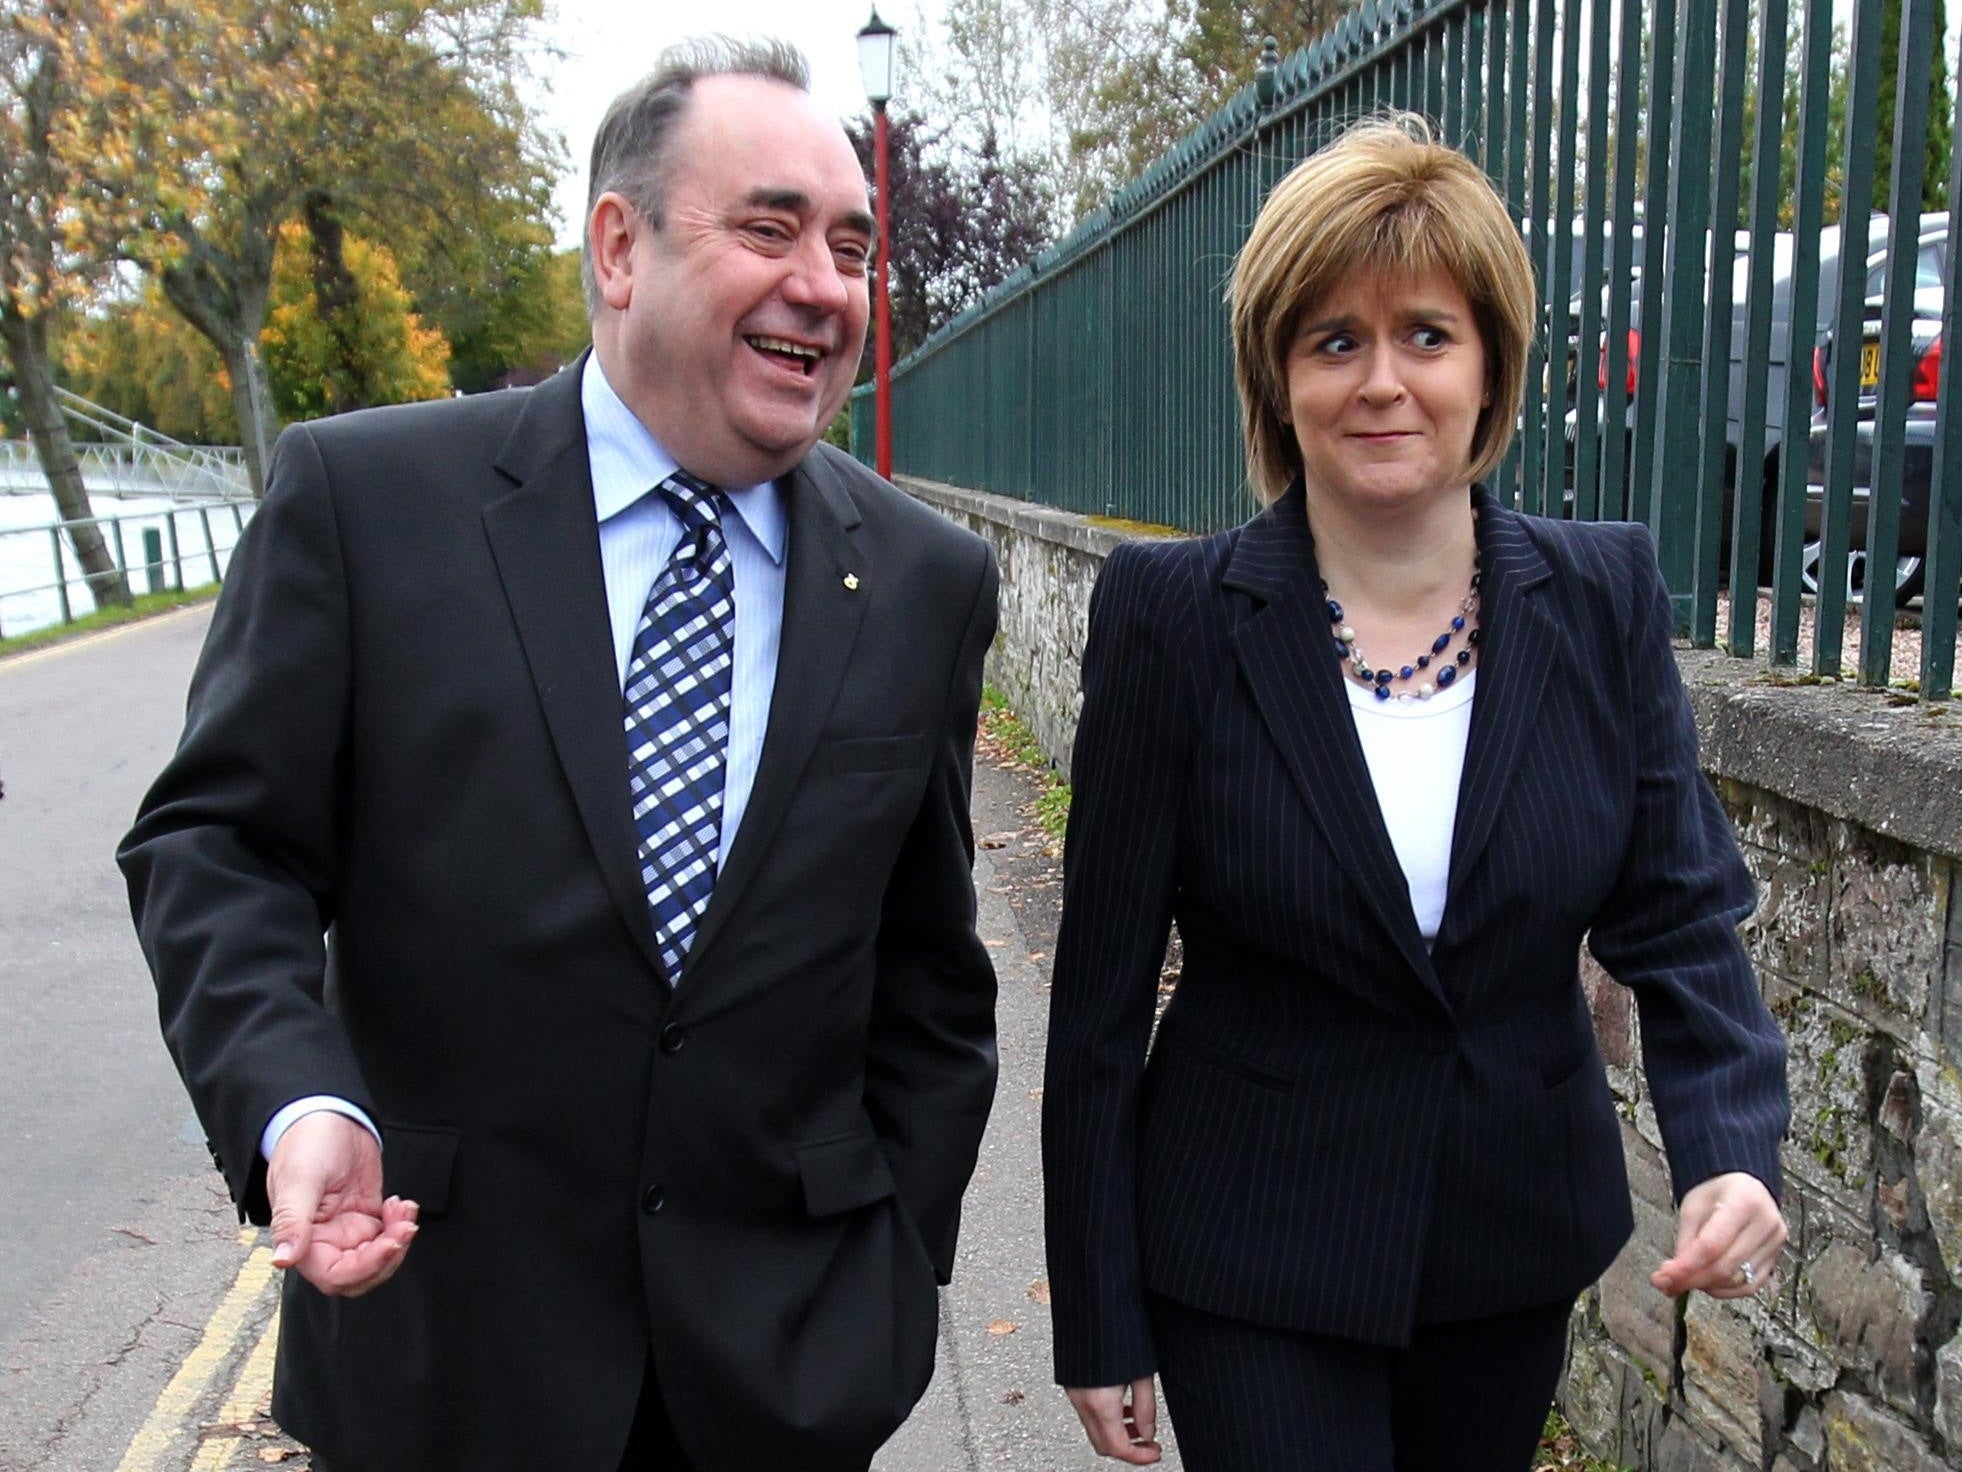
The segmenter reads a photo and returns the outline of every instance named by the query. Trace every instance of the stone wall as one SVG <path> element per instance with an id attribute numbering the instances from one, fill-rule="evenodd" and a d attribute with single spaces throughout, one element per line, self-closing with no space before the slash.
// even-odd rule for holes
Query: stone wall
<path id="1" fill-rule="evenodd" d="M 1790 1240 L 1772 1291 L 1755 1301 L 1666 1300 L 1646 1279 L 1673 1246 L 1673 1204 L 1656 1126 L 1640 1075 L 1638 1025 L 1627 993 L 1583 960 L 1603 1054 L 1620 1101 L 1637 1227 L 1629 1247 L 1577 1307 L 1561 1406 L 1592 1452 L 1643 1472 L 1929 1472 L 1962 1465 L 1962 902 L 1952 895 L 1962 859 L 1962 713 L 1883 693 L 1785 679 L 1720 655 L 1684 650 L 1679 657 L 1696 707 L 1705 766 L 1733 819 L 1761 896 L 1745 934 L 1770 1005 L 1790 1038 L 1793 1124 L 1784 1155 Z M 1106 552 L 1129 531 L 1023 503 L 914 480 L 907 489 L 992 541 L 1003 565 L 1002 619 L 989 673 L 1064 769 L 1080 703 L 1077 681 L 1089 591 Z"/>

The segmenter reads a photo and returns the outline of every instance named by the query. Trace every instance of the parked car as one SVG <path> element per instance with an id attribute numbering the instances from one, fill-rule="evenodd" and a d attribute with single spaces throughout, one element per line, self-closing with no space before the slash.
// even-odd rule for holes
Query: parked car
<path id="1" fill-rule="evenodd" d="M 1785 417 L 1791 371 L 1808 372 L 1812 345 L 1830 324 L 1837 300 L 1840 228 L 1836 225 L 1824 228 L 1819 239 L 1818 297 L 1811 322 L 1793 323 L 1792 282 L 1795 246 L 1794 236 L 1782 231 L 1773 237 L 1770 320 L 1764 401 L 1754 409 L 1765 434 L 1760 462 L 1740 477 L 1736 461 L 1745 423 L 1745 360 L 1748 343 L 1747 287 L 1749 282 L 1751 237 L 1748 231 L 1738 231 L 1731 280 L 1732 307 L 1726 402 L 1722 562 L 1727 572 L 1733 496 L 1740 484 L 1751 488 L 1762 498 L 1765 534 L 1761 541 L 1758 575 L 1760 582 L 1769 576 L 1775 508 L 1773 503 L 1786 434 Z M 1626 425 L 1631 432 L 1635 421 L 1635 395 L 1640 388 L 1641 312 L 1644 285 L 1638 265 L 1631 282 L 1625 382 L 1630 398 Z M 1605 394 L 1610 357 L 1605 339 L 1598 345 L 1593 386 Z M 1888 219 L 1877 215 L 1869 221 L 1869 245 L 1884 238 Z M 1567 428 L 1569 485 L 1573 466 L 1572 444 L 1576 418 L 1570 414 Z M 1631 453 L 1622 460 L 1625 467 L 1633 464 Z"/>
<path id="2" fill-rule="evenodd" d="M 1943 269 L 1948 248 L 1946 214 L 1924 216 L 1918 237 L 1912 309 L 1909 321 L 1911 363 L 1910 400 L 1905 410 L 1903 466 L 1895 576 L 1895 604 L 1903 606 L 1922 591 L 1933 468 L 1934 423 L 1942 360 Z M 1847 590 L 1849 598 L 1863 596 L 1869 577 L 1865 554 L 1880 366 L 1880 342 L 1884 284 L 1888 253 L 1884 247 L 1869 256 L 1863 323 L 1854 453 Z M 1820 533 L 1830 419 L 1830 384 L 1834 343 L 1829 329 L 1815 350 L 1813 372 L 1815 407 L 1809 437 L 1805 519 L 1806 543 L 1803 567 L 1807 590 L 1817 592 Z"/>

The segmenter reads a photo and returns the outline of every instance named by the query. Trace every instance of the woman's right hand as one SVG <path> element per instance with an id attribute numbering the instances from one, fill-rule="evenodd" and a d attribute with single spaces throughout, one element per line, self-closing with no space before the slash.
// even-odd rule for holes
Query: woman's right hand
<path id="1" fill-rule="evenodd" d="M 1154 1379 L 1148 1374 L 1124 1386 L 1067 1389 L 1068 1396 L 1079 1417 L 1095 1450 L 1101 1455 L 1135 1465 L 1157 1463 L 1162 1452 L 1155 1438 L 1156 1418 Z"/>

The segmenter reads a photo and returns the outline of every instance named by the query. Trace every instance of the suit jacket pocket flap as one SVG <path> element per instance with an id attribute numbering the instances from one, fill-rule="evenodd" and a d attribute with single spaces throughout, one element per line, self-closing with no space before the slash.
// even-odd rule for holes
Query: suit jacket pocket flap
<path id="1" fill-rule="evenodd" d="M 843 739 L 824 742 L 814 752 L 814 764 L 819 771 L 836 773 L 897 771 L 921 767 L 927 764 L 931 755 L 931 738 L 925 734 Z"/>
<path id="2" fill-rule="evenodd" d="M 419 1203 L 423 1217 L 441 1214 L 447 1210 L 460 1131 L 449 1127 L 410 1125 L 384 1122 L 382 1128 L 384 1140 L 383 1161 L 386 1193 Z"/>
<path id="3" fill-rule="evenodd" d="M 795 1154 L 804 1192 L 807 1211 L 811 1216 L 825 1216 L 855 1209 L 892 1195 L 896 1188 L 888 1162 L 874 1132 L 869 1127 L 852 1134 L 796 1147 Z"/>

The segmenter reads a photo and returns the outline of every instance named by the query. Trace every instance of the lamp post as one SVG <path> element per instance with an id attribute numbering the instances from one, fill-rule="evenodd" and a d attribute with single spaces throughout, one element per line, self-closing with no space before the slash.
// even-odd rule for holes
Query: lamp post
<path id="1" fill-rule="evenodd" d="M 877 232 L 876 252 L 875 373 L 875 467 L 880 476 L 891 477 L 890 329 L 889 268 L 890 261 L 887 103 L 891 96 L 896 31 L 879 17 L 875 7 L 867 24 L 857 34 L 860 65 L 865 89 L 875 115 L 874 160 Z"/>

